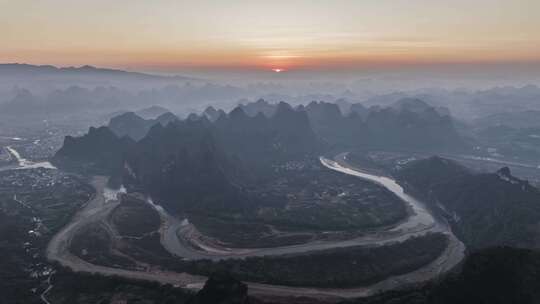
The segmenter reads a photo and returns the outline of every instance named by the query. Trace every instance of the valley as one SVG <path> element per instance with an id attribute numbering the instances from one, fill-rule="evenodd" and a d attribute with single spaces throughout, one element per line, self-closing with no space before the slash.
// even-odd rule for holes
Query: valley
<path id="1" fill-rule="evenodd" d="M 376 246 L 383 248 L 385 244 L 401 242 L 421 237 L 430 233 L 444 233 L 448 238 L 447 247 L 439 257 L 409 274 L 400 274 L 366 287 L 332 291 L 325 289 L 305 290 L 300 287 L 277 287 L 252 283 L 248 283 L 250 289 L 259 294 L 271 293 L 281 289 L 304 294 L 314 293 L 316 295 L 337 297 L 366 295 L 403 284 L 426 280 L 451 268 L 463 258 L 464 252 L 463 244 L 457 240 L 443 223 L 437 223 L 422 206 L 419 202 L 399 192 L 399 186 L 388 179 L 382 184 L 413 206 L 415 214 L 406 221 L 391 229 L 360 238 L 341 241 L 318 241 L 297 245 L 269 248 L 217 248 L 200 244 L 184 235 L 183 239 L 189 242 L 181 242 L 182 232 L 189 224 L 184 220 L 175 219 L 158 206 L 153 206 L 159 213 L 161 218 L 160 241 L 164 248 L 176 255 L 193 260 L 203 259 L 224 260 L 261 256 L 279 256 L 303 253 L 309 253 L 336 248 L 352 248 Z M 97 265 L 89 263 L 71 253 L 69 247 L 78 230 L 87 225 L 98 222 L 104 222 L 113 210 L 119 206 L 118 196 L 107 200 L 103 195 L 106 179 L 102 177 L 96 177 L 92 183 L 97 190 L 96 195 L 78 214 L 73 222 L 54 237 L 47 249 L 48 257 L 76 271 L 100 273 L 106 275 L 119 275 L 124 277 L 151 280 L 192 288 L 202 287 L 203 277 L 168 271 L 147 269 L 142 271 L 128 270 Z M 342 155 L 338 159 L 339 163 L 321 157 L 321 162 L 327 167 L 381 183 L 380 177 L 359 172 L 347 167 Z M 187 246 L 192 240 L 196 246 Z"/>
<path id="2" fill-rule="evenodd" d="M 92 127 L 83 136 L 67 136 L 59 150 L 51 158 L 23 157 L 30 151 L 42 151 L 38 141 L 14 137 L 3 138 L 0 170 L 20 187 L 34 193 L 32 178 L 47 180 L 55 175 L 82 180 L 93 195 L 72 205 L 64 217 L 45 224 L 50 230 L 45 240 L 31 249 L 37 254 L 38 277 L 28 279 L 29 289 L 44 303 L 61 302 L 76 295 L 65 288 L 71 283 L 64 280 L 74 276 L 98 284 L 99 278 L 125 286 L 131 291 L 127 294 L 149 293 L 149 286 L 171 287 L 175 297 L 184 298 L 198 292 L 218 273 L 245 282 L 252 300 L 284 303 L 300 297 L 324 303 L 377 298 L 378 294 L 428 286 L 457 274 L 471 252 L 500 244 L 533 248 L 540 243 L 535 226 L 540 215 L 533 202 L 539 197 L 534 178 L 538 173 L 534 164 L 525 160 L 481 156 L 463 145 L 444 116 L 418 101 L 406 100 L 386 109 L 371 108 L 372 115 L 385 117 L 392 126 L 386 132 L 402 132 L 389 147 L 382 147 L 375 139 L 388 134 L 373 135 L 375 126 L 360 126 L 366 118 L 330 115 L 337 107 L 321 102 L 295 108 L 285 103 L 271 105 L 263 101 L 238 107 L 229 112 L 211 111 L 182 120 L 168 112 L 147 120 L 129 112 L 113 117 L 107 126 Z M 413 122 L 416 128 L 443 128 L 420 136 L 399 129 Z M 451 144 L 456 150 L 445 149 L 432 158 L 432 151 L 421 148 L 425 145 Z M 33 209 L 25 197 L 18 194 L 12 200 L 21 208 Z M 348 133 L 332 140 L 340 132 L 357 127 L 363 128 L 358 135 Z M 441 142 L 432 132 L 448 133 L 452 142 Z M 48 213 L 43 209 L 38 220 L 27 219 L 40 227 Z M 396 150 L 401 137 L 406 137 L 410 146 Z M 71 195 L 63 192 L 54 199 L 65 203 Z M 258 112 L 258 106 L 272 113 L 269 117 Z M 116 292 L 101 286 L 109 297 Z M 507 220 L 498 210 L 511 215 Z M 482 206 L 483 213 L 470 206 Z M 477 192 L 492 187 L 499 190 Z M 21 270 L 27 262 L 18 263 Z M 501 165 L 509 165 L 493 173 Z M 522 223 L 511 222 L 518 217 Z"/>

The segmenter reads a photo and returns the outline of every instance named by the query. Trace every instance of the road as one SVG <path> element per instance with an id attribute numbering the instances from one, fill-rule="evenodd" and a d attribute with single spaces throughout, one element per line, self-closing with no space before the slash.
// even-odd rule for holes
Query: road
<path id="1" fill-rule="evenodd" d="M 364 245 L 374 245 L 378 246 L 407 239 L 414 236 L 419 236 L 431 232 L 445 233 L 449 239 L 449 246 L 436 260 L 415 271 L 403 275 L 391 277 L 373 285 L 359 288 L 335 289 L 279 286 L 247 282 L 251 295 L 270 296 L 311 296 L 331 302 L 338 299 L 368 296 L 376 292 L 392 289 L 408 284 L 429 280 L 452 268 L 463 259 L 465 247 L 454 235 L 445 223 L 437 222 L 420 201 L 406 194 L 395 181 L 387 177 L 372 175 L 352 167 L 347 163 L 346 154 L 340 154 L 333 160 L 321 158 L 321 163 L 330 169 L 378 183 L 394 193 L 410 205 L 414 213 L 408 220 L 386 231 L 344 241 L 317 241 L 304 244 L 271 248 L 244 249 L 240 248 L 203 248 L 207 251 L 197 250 L 179 240 L 178 233 L 189 226 L 186 222 L 168 215 L 161 207 L 154 205 L 162 217 L 164 223 L 161 230 L 162 236 L 161 241 L 165 248 L 175 254 L 190 259 L 210 258 L 215 260 L 242 257 L 302 253 L 318 250 Z M 91 264 L 70 253 L 68 249 L 71 240 L 77 231 L 86 225 L 104 220 L 120 202 L 113 199 L 104 199 L 107 177 L 94 177 L 92 184 L 96 189 L 96 195 L 75 216 L 72 221 L 53 237 L 47 249 L 48 258 L 76 271 L 113 275 L 130 278 L 155 281 L 193 289 L 201 289 L 206 278 L 190 274 L 151 270 L 144 272 L 113 268 Z"/>

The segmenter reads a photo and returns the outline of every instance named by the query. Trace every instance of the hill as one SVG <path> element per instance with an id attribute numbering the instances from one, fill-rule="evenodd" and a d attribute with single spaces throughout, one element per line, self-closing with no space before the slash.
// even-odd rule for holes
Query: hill
<path id="1" fill-rule="evenodd" d="M 408 190 L 420 194 L 431 207 L 437 210 L 449 220 L 457 236 L 466 244 L 469 249 L 474 249 L 500 245 L 534 248 L 540 248 L 540 191 L 525 181 L 512 176 L 509 168 L 503 168 L 493 173 L 473 173 L 456 163 L 452 161 L 436 157 L 412 162 L 396 173 L 401 181 L 407 185 Z"/>

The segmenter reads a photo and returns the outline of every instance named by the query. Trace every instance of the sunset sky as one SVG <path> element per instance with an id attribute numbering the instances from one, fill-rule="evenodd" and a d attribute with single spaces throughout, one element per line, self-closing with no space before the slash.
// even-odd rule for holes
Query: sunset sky
<path id="1" fill-rule="evenodd" d="M 238 0 L 216 1 L 148 0 L 94 0 L 90 1 L 58 0 L 37 1 L 23 0 L 0 0 L 0 62 L 65 65 L 90 65 L 146 70 L 179 71 L 192 68 L 267 69 L 348 69 L 409 64 L 459 63 L 540 62 L 540 0 L 364 0 L 246 1 Z"/>

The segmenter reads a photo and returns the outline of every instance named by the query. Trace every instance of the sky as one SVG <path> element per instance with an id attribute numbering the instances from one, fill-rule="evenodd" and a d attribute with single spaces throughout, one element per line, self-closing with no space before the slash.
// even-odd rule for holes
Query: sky
<path id="1" fill-rule="evenodd" d="M 90 65 L 148 71 L 180 71 L 189 69 L 282 70 L 343 70 L 411 65 L 450 64 L 487 64 L 540 62 L 540 0 L 327 0 L 246 1 L 242 0 L 211 1 L 159 0 L 80 0 L 0 0 L 0 63 L 12 62 L 66 66 Z"/>

